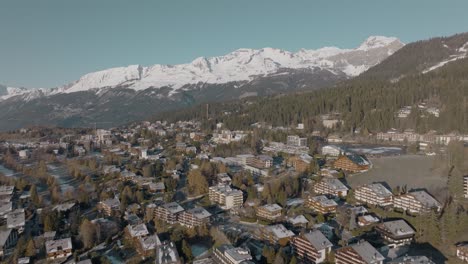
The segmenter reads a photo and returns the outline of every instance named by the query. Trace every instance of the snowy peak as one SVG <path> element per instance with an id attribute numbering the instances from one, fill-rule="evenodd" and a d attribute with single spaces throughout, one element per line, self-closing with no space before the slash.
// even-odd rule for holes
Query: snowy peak
<path id="1" fill-rule="evenodd" d="M 403 46 L 399 39 L 379 36 L 374 36 L 369 38 L 356 49 L 342 49 L 335 47 L 326 47 L 315 50 L 302 49 L 294 52 L 268 47 L 260 49 L 254 49 L 242 48 L 222 56 L 208 58 L 200 57 L 187 64 L 169 65 L 162 65 L 158 64 L 147 67 L 132 65 L 125 67 L 118 67 L 90 73 L 83 76 L 77 81 L 60 87 L 51 89 L 39 94 L 50 95 L 60 93 L 71 93 L 96 89 L 123 87 L 138 90 L 167 87 L 171 89 L 170 96 L 176 93 L 184 86 L 196 84 L 223 84 L 233 82 L 248 82 L 257 78 L 274 74 L 283 69 L 289 69 L 294 70 L 299 69 L 314 70 L 319 69 L 339 75 L 345 75 L 349 77 L 358 75 L 381 61 Z"/>
<path id="2" fill-rule="evenodd" d="M 402 45 L 404 45 L 395 37 L 375 36 L 371 36 L 365 40 L 357 49 L 357 50 L 361 50 L 366 51 L 370 49 L 380 48 L 388 46 L 393 43 L 396 42 Z"/>

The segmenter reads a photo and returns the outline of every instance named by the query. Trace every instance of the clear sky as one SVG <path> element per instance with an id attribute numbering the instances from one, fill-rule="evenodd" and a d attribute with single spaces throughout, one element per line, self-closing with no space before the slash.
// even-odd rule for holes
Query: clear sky
<path id="1" fill-rule="evenodd" d="M 117 66 L 187 63 L 197 57 L 223 55 L 239 48 L 253 48 L 272 47 L 295 51 L 301 48 L 312 49 L 328 46 L 354 48 L 370 35 L 395 36 L 406 42 L 468 31 L 468 0 L 390 0 L 386 1 L 370 0 L 296 0 L 166 0 L 130 0 L 126 1 L 114 0 L 0 0 L 0 83 L 12 86 L 39 87 L 53 87 L 73 81 L 86 73 Z"/>

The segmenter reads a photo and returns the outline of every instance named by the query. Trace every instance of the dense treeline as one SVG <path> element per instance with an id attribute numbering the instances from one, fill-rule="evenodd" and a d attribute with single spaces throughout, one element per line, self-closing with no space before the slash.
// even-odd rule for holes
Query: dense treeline
<path id="1" fill-rule="evenodd" d="M 468 59 L 461 59 L 431 72 L 403 77 L 397 82 L 393 82 L 375 78 L 360 78 L 354 79 L 332 88 L 312 92 L 238 101 L 221 104 L 210 104 L 210 110 L 207 118 L 205 106 L 200 106 L 173 113 L 169 116 L 169 121 L 196 119 L 205 121 L 205 128 L 213 128 L 216 122 L 222 122 L 230 129 L 244 129 L 257 122 L 264 122 L 277 126 L 292 126 L 303 122 L 309 130 L 320 128 L 318 120 L 319 115 L 335 112 L 340 112 L 344 123 L 339 129 L 344 132 L 358 127 L 364 130 L 377 131 L 383 131 L 393 127 L 400 128 L 412 128 L 422 133 L 426 132 L 432 129 L 445 133 L 455 131 L 463 133 L 468 132 Z M 394 115 L 402 106 L 414 106 L 428 100 L 434 102 L 440 107 L 440 117 L 414 115 L 410 121 L 403 123 Z"/>

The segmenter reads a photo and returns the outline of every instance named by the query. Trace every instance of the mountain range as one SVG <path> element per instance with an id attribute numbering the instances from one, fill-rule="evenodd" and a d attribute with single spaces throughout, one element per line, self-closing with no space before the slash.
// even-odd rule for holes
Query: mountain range
<path id="1" fill-rule="evenodd" d="M 204 102 L 214 102 L 238 99 L 243 97 L 262 96 L 331 87 L 337 83 L 355 77 L 385 72 L 388 67 L 394 67 L 392 59 L 396 54 L 415 49 L 414 54 L 422 50 L 418 46 L 426 46 L 434 40 L 416 42 L 405 45 L 396 38 L 390 37 L 373 36 L 368 38 L 356 49 L 341 49 L 334 47 L 327 47 L 316 50 L 302 50 L 291 52 L 273 48 L 253 49 L 240 49 L 223 56 L 208 58 L 198 58 L 188 64 L 172 65 L 155 65 L 147 67 L 136 65 L 109 69 L 87 74 L 74 82 L 60 87 L 35 89 L 15 88 L 0 85 L 0 129 L 5 130 L 31 125 L 86 126 L 96 125 L 106 127 L 143 119 L 160 112 L 174 110 Z M 421 72 L 428 72 L 446 63 L 466 56 L 466 33 L 455 42 L 448 37 L 442 47 L 446 51 L 438 52 L 422 63 L 417 62 Z M 395 79 L 399 76 L 386 76 Z M 383 69 L 375 71 L 379 67 Z"/>

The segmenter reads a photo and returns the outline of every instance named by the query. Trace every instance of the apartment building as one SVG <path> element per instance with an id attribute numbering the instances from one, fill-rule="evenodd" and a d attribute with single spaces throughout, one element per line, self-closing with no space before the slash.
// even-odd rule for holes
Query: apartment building
<path id="1" fill-rule="evenodd" d="M 118 198 L 116 197 L 114 198 L 107 199 L 103 201 L 100 201 L 98 207 L 101 211 L 103 211 L 105 215 L 110 216 L 114 214 L 115 213 L 120 212 L 120 202 Z"/>
<path id="2" fill-rule="evenodd" d="M 180 258 L 176 247 L 174 243 L 169 241 L 165 241 L 160 244 L 156 246 L 156 258 L 155 263 L 158 264 L 181 264 L 183 263 Z"/>
<path id="3" fill-rule="evenodd" d="M 221 208 L 227 210 L 241 207 L 243 203 L 243 192 L 237 189 L 233 189 L 227 185 L 218 185 L 209 187 L 209 198 L 212 203 L 219 204 Z"/>
<path id="4" fill-rule="evenodd" d="M 416 232 L 405 220 L 401 219 L 399 220 L 389 221 L 381 223 L 376 226 L 376 230 L 381 236 L 384 239 L 388 242 L 390 247 L 397 247 L 410 244 L 414 237 Z"/>
<path id="5" fill-rule="evenodd" d="M 328 156 L 337 157 L 346 153 L 346 151 L 340 147 L 339 146 L 331 145 L 326 145 L 321 148 L 322 155 Z"/>
<path id="6" fill-rule="evenodd" d="M 434 262 L 427 257 L 425 256 L 409 256 L 405 255 L 387 262 L 389 264 L 435 264 L 435 262 Z"/>
<path id="7" fill-rule="evenodd" d="M 321 263 L 325 261 L 327 254 L 329 254 L 333 245 L 319 230 L 315 230 L 293 237 L 291 241 L 291 245 L 293 249 L 294 254 L 302 261 L 306 263 Z"/>
<path id="8" fill-rule="evenodd" d="M 309 196 L 305 202 L 306 206 L 322 214 L 324 214 L 335 213 L 338 205 L 337 204 L 334 200 L 328 198 L 324 195 L 319 195 L 321 196 Z"/>
<path id="9" fill-rule="evenodd" d="M 258 239 L 265 241 L 273 245 L 280 244 L 278 245 L 284 246 L 288 244 L 292 237 L 296 236 L 295 235 L 292 231 L 289 230 L 281 224 L 276 224 L 278 225 L 273 225 L 261 227 L 262 228 L 258 229 L 257 234 Z"/>
<path id="10" fill-rule="evenodd" d="M 441 210 L 441 205 L 436 199 L 426 192 L 421 190 L 422 191 L 415 191 L 393 197 L 393 203 L 395 208 L 400 208 L 411 213 L 416 214 L 421 214 L 428 213 L 432 210 L 439 211 Z"/>
<path id="11" fill-rule="evenodd" d="M 158 220 L 165 222 L 169 224 L 173 224 L 177 223 L 178 219 L 178 216 L 185 210 L 179 204 L 175 202 L 170 202 L 172 203 L 167 203 L 161 206 L 156 207 L 153 212 L 155 221 Z"/>
<path id="12" fill-rule="evenodd" d="M 300 138 L 299 136 L 295 135 L 289 135 L 287 138 L 287 145 L 294 146 L 302 147 L 307 146 L 307 138 Z"/>
<path id="13" fill-rule="evenodd" d="M 294 169 L 298 172 L 304 172 L 310 168 L 310 165 L 314 158 L 307 154 L 301 154 L 297 156 L 294 156 L 288 159 L 288 165 L 294 167 Z"/>
<path id="14" fill-rule="evenodd" d="M 203 208 L 201 207 L 198 207 L 185 211 L 179 214 L 178 221 L 180 224 L 188 227 L 191 228 L 204 225 L 209 224 L 210 220 L 211 214 Z"/>
<path id="15" fill-rule="evenodd" d="M 215 248 L 213 256 L 213 259 L 215 263 L 226 264 L 241 264 L 253 263 L 252 261 L 251 263 L 252 257 L 250 251 L 247 249 L 241 248 L 239 247 L 235 247 L 229 244 L 224 244 L 220 246 Z"/>
<path id="16" fill-rule="evenodd" d="M 258 218 L 265 219 L 271 221 L 275 221 L 279 219 L 282 215 L 282 207 L 277 204 L 267 204 L 257 208 L 256 214 Z"/>
<path id="17" fill-rule="evenodd" d="M 383 264 L 385 257 L 380 254 L 373 246 L 366 241 L 359 241 L 361 242 L 337 249 L 335 256 L 335 263 L 338 264 Z"/>
<path id="18" fill-rule="evenodd" d="M 356 199 L 362 202 L 373 205 L 382 206 L 382 207 L 391 206 L 393 203 L 393 195 L 391 191 L 386 188 L 386 187 L 379 183 L 374 183 L 372 184 L 364 185 L 356 189 L 354 194 Z"/>
<path id="19" fill-rule="evenodd" d="M 259 156 L 255 156 L 247 158 L 246 164 L 253 167 L 261 169 L 265 169 L 270 168 L 273 164 L 273 158 L 267 155 L 257 155 Z"/>
<path id="20" fill-rule="evenodd" d="M 355 154 L 346 154 L 348 155 L 343 155 L 338 157 L 336 161 L 335 159 L 334 166 L 336 169 L 340 169 L 344 171 L 348 171 L 354 173 L 362 172 L 365 171 L 369 170 L 370 166 L 370 162 L 363 157 L 359 155 Z"/>
<path id="21" fill-rule="evenodd" d="M 347 196 L 347 195 L 349 188 L 344 185 L 339 179 L 333 178 L 322 178 L 319 182 L 314 185 L 313 189 L 315 193 L 321 194 L 332 195 L 338 197 L 343 197 Z"/>

